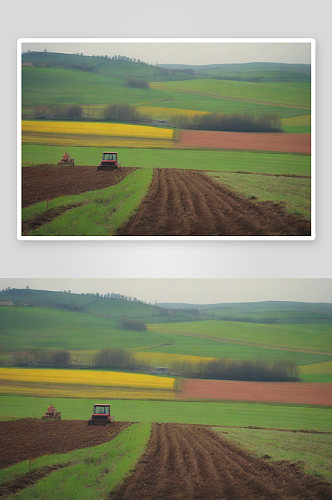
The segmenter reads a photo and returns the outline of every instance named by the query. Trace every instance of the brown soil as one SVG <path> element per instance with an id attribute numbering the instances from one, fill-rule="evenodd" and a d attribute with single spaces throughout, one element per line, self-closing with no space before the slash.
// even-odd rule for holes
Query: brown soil
<path id="1" fill-rule="evenodd" d="M 201 148 L 235 150 L 258 151 L 269 151 L 286 152 L 311 154 L 311 134 L 295 134 L 273 133 L 256 133 L 234 132 L 205 131 L 197 130 L 184 130 L 180 132 L 178 144 L 180 148 Z"/>
<path id="2" fill-rule="evenodd" d="M 48 475 L 52 472 L 70 465 L 70 463 L 66 464 L 62 464 L 49 466 L 46 466 L 37 470 L 30 472 L 18 477 L 11 481 L 0 485 L 0 498 L 5 498 L 18 492 L 34 484 Z"/>
<path id="3" fill-rule="evenodd" d="M 130 173 L 136 169 L 132 168 L 122 168 L 117 171 L 98 171 L 96 166 L 57 166 L 45 164 L 31 167 L 26 167 L 22 168 L 22 207 L 24 208 L 42 201 L 51 200 L 60 196 L 75 195 L 90 191 L 101 189 L 118 184 Z"/>
<path id="4" fill-rule="evenodd" d="M 285 403 L 328 406 L 332 406 L 332 384 L 326 383 L 279 382 L 253 382 L 213 380 L 187 379 L 181 383 L 181 398 L 196 399 L 214 399 L 232 401 L 266 402 Z"/>
<path id="5" fill-rule="evenodd" d="M 279 205 L 272 202 L 264 202 L 258 203 L 242 198 L 206 175 L 196 171 L 172 169 L 155 169 L 151 186 L 137 213 L 123 226 L 119 230 L 117 235 L 134 236 L 142 235 L 147 236 L 310 236 L 310 222 L 300 217 L 289 214 Z"/>
<path id="6" fill-rule="evenodd" d="M 71 209 L 82 205 L 80 204 L 74 204 L 70 205 L 65 205 L 51 209 L 28 220 L 29 221 L 22 222 L 22 235 L 25 236 L 29 234 L 30 232 L 35 230 L 44 225 L 50 223 L 54 219 L 60 216 L 67 211 Z"/>
<path id="7" fill-rule="evenodd" d="M 332 496 L 332 485 L 326 482 L 305 474 L 299 465 L 284 461 L 272 464 L 262 459 L 252 457 L 228 440 L 205 428 L 198 426 L 189 426 L 177 424 L 153 424 L 151 438 L 146 452 L 137 465 L 133 474 L 110 496 L 110 500 L 199 500 L 296 500 L 330 500 Z"/>
<path id="8" fill-rule="evenodd" d="M 95 446 L 111 440 L 130 424 L 126 422 L 115 422 L 115 426 L 88 426 L 86 421 L 65 420 L 41 420 L 28 418 L 15 421 L 6 421 L 0 422 L 0 449 L 6 451 L 0 454 L 0 468 L 8 467 L 16 463 L 30 459 L 31 460 L 43 455 L 50 454 L 64 453 L 76 449 Z"/>

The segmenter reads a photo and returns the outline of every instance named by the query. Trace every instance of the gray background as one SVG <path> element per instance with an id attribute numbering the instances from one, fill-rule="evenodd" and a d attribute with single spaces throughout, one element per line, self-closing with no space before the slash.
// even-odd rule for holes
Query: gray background
<path id="1" fill-rule="evenodd" d="M 330 2 L 322 0 L 308 1 L 293 0 L 281 1 L 203 1 L 172 0 L 128 2 L 100 1 L 23 1 L 1 3 L 2 24 L 1 39 L 2 54 L 1 99 L 1 159 L 0 176 L 1 240 L 0 277 L 132 277 L 242 277 L 331 277 L 331 193 L 332 177 L 331 154 L 331 61 Z M 96 241 L 18 241 L 16 235 L 17 218 L 16 183 L 16 39 L 28 37 L 67 37 L 74 38 L 151 37 L 282 38 L 315 38 L 317 61 L 317 208 L 316 241 L 309 241 Z"/>

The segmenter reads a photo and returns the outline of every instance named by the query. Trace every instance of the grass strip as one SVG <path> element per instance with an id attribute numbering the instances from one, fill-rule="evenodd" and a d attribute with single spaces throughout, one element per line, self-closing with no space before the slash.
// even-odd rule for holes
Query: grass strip
<path id="1" fill-rule="evenodd" d="M 81 206 L 69 210 L 49 223 L 29 233 L 29 235 L 40 236 L 110 236 L 115 234 L 117 230 L 135 211 L 146 194 L 152 179 L 153 170 L 148 169 L 142 169 L 129 174 L 121 183 L 102 190 L 92 191 L 78 195 L 60 197 L 48 202 L 41 202 L 22 210 L 22 220 L 26 221 L 53 208 L 67 205 L 82 204 Z"/>
<path id="2" fill-rule="evenodd" d="M 276 203 L 282 204 L 284 209 L 290 213 L 301 216 L 309 220 L 311 216 L 311 178 L 297 178 L 243 174 L 221 173 L 208 173 L 212 178 L 220 182 L 240 194 L 257 202 L 272 201 Z"/>
<path id="3" fill-rule="evenodd" d="M 256 429 L 239 429 L 229 428 L 227 429 L 215 428 L 213 430 L 230 439 L 243 448 L 252 455 L 267 459 L 272 462 L 286 460 L 293 462 L 300 462 L 306 473 L 332 481 L 332 466 L 331 457 L 332 435 L 328 434 L 301 433 L 283 432 L 270 430 Z"/>
<path id="4" fill-rule="evenodd" d="M 311 176 L 311 155 L 270 152 L 255 152 L 224 150 L 211 151 L 207 150 L 183 150 L 161 149 L 137 149 L 123 148 L 117 150 L 119 160 L 123 166 L 141 168 L 172 168 L 185 169 L 208 170 L 219 172 L 233 172 L 242 171 L 246 172 Z M 67 147 L 64 152 L 64 147 L 54 146 L 22 145 L 22 166 L 28 166 L 47 163 L 56 165 L 66 150 L 75 161 L 75 165 L 99 165 L 103 150 L 99 147 Z"/>
<path id="5" fill-rule="evenodd" d="M 136 463 L 144 452 L 146 446 L 149 439 L 151 426 L 147 424 L 135 424 L 124 430 L 112 441 L 98 446 L 74 451 L 65 454 L 44 456 L 32 461 L 31 471 L 50 465 L 71 462 L 70 466 L 57 470 L 32 486 L 8 498 L 38 500 L 53 499 L 51 500 L 75 499 L 86 500 L 98 498 L 105 498 L 132 471 Z M 0 479 L 3 483 L 28 472 L 28 462 L 26 461 L 0 471 Z"/>

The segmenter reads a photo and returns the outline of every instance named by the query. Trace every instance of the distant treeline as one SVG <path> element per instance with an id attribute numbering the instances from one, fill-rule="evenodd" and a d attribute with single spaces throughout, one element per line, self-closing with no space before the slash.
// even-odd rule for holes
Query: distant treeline
<path id="1" fill-rule="evenodd" d="M 103 349 L 96 354 L 93 359 L 93 365 L 98 368 L 102 368 L 123 369 L 127 368 L 131 369 L 134 368 L 137 363 L 134 357 L 129 353 L 122 349 L 117 349 L 108 348 Z"/>
<path id="2" fill-rule="evenodd" d="M 102 114 L 102 120 L 119 121 L 126 121 L 135 122 L 140 121 L 145 118 L 142 114 L 137 111 L 135 107 L 128 105 L 130 104 L 124 104 L 116 103 L 110 105 L 103 109 Z"/>
<path id="3" fill-rule="evenodd" d="M 200 314 L 199 310 L 194 308 L 173 309 L 160 307 L 159 306 L 157 315 L 162 316 L 166 316 L 175 317 L 181 315 L 182 317 L 182 313 L 188 314 L 190 315 L 199 316 Z"/>
<path id="4" fill-rule="evenodd" d="M 221 131 L 244 132 L 281 132 L 282 124 L 282 120 L 278 115 L 270 114 L 265 114 L 257 116 L 246 114 L 223 114 L 214 112 L 190 116 L 185 114 L 172 117 L 172 122 L 183 128 L 192 129 Z"/>
<path id="5" fill-rule="evenodd" d="M 129 76 L 126 79 L 126 85 L 130 87 L 139 88 L 145 89 L 150 87 L 149 83 L 147 81 Z"/>
<path id="6" fill-rule="evenodd" d="M 50 351 L 36 350 L 31 350 L 29 351 L 22 351 L 16 352 L 14 358 L 14 362 L 16 366 L 63 366 L 70 365 L 72 361 L 70 352 L 65 350 Z"/>
<path id="7" fill-rule="evenodd" d="M 52 308 L 55 309 L 66 310 L 78 312 L 83 312 L 84 308 L 75 304 L 73 300 L 71 303 L 64 303 L 49 301 L 41 301 L 27 302 L 23 300 L 17 300 L 12 302 L 15 306 L 38 307 Z"/>
<path id="8" fill-rule="evenodd" d="M 272 363 L 261 360 L 239 360 L 219 359 L 199 363 L 183 362 L 173 363 L 172 368 L 177 374 L 189 377 L 193 377 L 211 379 L 230 380 L 253 381 L 299 381 L 300 370 L 297 363 L 293 361 L 285 361 L 279 360 Z"/>
<path id="9" fill-rule="evenodd" d="M 122 329 L 134 331 L 145 331 L 147 330 L 147 326 L 144 322 L 137 320 L 131 319 L 124 317 L 122 317 L 120 321 L 120 326 Z"/>
<path id="10" fill-rule="evenodd" d="M 79 105 L 50 105 L 46 106 L 39 106 L 34 108 L 34 112 L 35 118 L 40 119 L 47 118 L 51 118 L 63 119 L 63 118 L 79 120 L 83 117 L 83 107 Z"/>

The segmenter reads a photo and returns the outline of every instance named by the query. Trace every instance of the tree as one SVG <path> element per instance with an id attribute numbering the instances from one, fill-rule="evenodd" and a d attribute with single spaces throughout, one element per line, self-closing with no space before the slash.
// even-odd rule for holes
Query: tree
<path id="1" fill-rule="evenodd" d="M 147 325 L 143 322 L 138 320 L 134 320 L 124 317 L 122 317 L 120 323 L 120 327 L 126 330 L 139 331 L 146 331 L 147 329 Z"/>
<path id="2" fill-rule="evenodd" d="M 52 361 L 54 365 L 66 365 L 70 364 L 71 360 L 71 355 L 69 351 L 64 350 L 60 350 L 55 352 L 54 352 L 52 356 Z"/>
<path id="3" fill-rule="evenodd" d="M 103 349 L 96 354 L 94 358 L 94 366 L 102 368 L 133 368 L 135 364 L 135 360 L 133 356 L 129 353 L 122 349 L 115 349 L 107 348 Z"/>
<path id="4" fill-rule="evenodd" d="M 67 108 L 67 114 L 68 118 L 73 119 L 78 119 L 82 118 L 83 113 L 83 109 L 82 106 L 76 105 L 72 105 Z"/>

